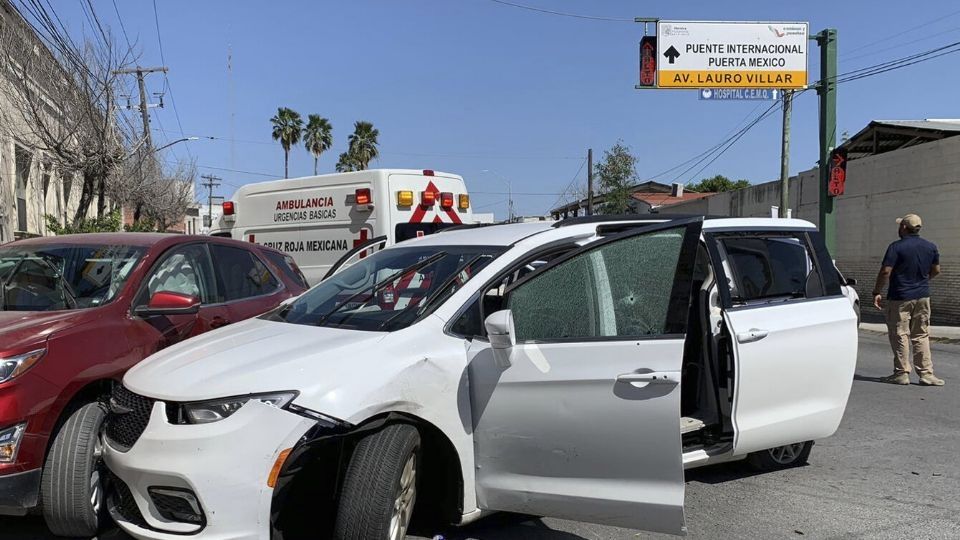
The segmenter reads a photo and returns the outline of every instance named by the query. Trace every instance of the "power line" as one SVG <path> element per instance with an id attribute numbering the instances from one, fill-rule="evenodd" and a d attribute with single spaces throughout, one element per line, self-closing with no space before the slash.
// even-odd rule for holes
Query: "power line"
<path id="1" fill-rule="evenodd" d="M 880 74 L 925 62 L 946 55 L 960 52 L 960 40 L 950 44 L 895 60 L 837 75 L 836 80 L 837 84 L 848 82 Z"/>
<path id="2" fill-rule="evenodd" d="M 164 72 L 164 87 L 166 91 L 170 95 L 170 99 L 177 125 L 181 132 L 183 132 L 183 128 L 176 102 L 175 97 L 166 72 Z M 152 0 L 158 44 L 161 61 L 166 66 L 162 41 L 156 0 Z M 193 155 L 188 145 L 186 149 L 188 156 L 192 159 Z"/>
<path id="3" fill-rule="evenodd" d="M 575 174 L 567 186 L 560 195 L 550 207 L 550 210 L 557 207 L 560 202 L 568 193 L 574 184 L 577 180 L 586 163 L 586 158 L 581 158 L 582 160 L 580 166 Z"/>
<path id="4" fill-rule="evenodd" d="M 957 10 L 922 23 L 891 35 L 886 35 L 882 38 L 862 45 L 846 52 L 849 54 L 868 48 L 879 43 L 888 42 L 892 39 L 919 29 L 924 28 L 930 25 L 954 16 L 960 14 L 960 10 Z"/>
<path id="5" fill-rule="evenodd" d="M 116 0 L 113 0 L 113 6 L 120 26 L 126 42 L 130 50 L 134 49 L 133 48 L 124 25 L 117 5 Z"/>
<path id="6" fill-rule="evenodd" d="M 502 0 L 489 0 L 499 4 L 536 12 L 559 16 L 600 21 L 625 22 L 634 23 L 634 18 L 617 18 L 585 15 L 563 12 L 555 11 L 537 7 L 514 3 Z"/>

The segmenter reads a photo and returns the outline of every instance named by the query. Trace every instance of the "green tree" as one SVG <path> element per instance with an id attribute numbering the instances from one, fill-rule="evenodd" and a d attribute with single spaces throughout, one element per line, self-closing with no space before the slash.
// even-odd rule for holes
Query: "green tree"
<path id="1" fill-rule="evenodd" d="M 603 157 L 595 166 L 595 174 L 600 193 L 603 194 L 604 201 L 600 211 L 605 214 L 617 214 L 628 213 L 630 209 L 631 197 L 630 188 L 637 183 L 636 163 L 638 159 L 630 153 L 630 149 L 622 141 L 618 141 L 613 147 L 605 151 Z"/>
<path id="2" fill-rule="evenodd" d="M 279 107 L 276 115 L 270 119 L 273 125 L 272 134 L 273 139 L 279 141 L 284 151 L 285 178 L 289 178 L 289 171 L 288 169 L 290 148 L 299 142 L 303 125 L 303 121 L 299 113 L 287 107 Z"/>
<path id="3" fill-rule="evenodd" d="M 720 192 L 731 191 L 748 187 L 751 185 L 749 181 L 744 179 L 733 181 L 722 175 L 717 175 L 711 178 L 703 178 L 700 182 L 687 184 L 685 188 L 691 191 L 703 193 L 712 192 Z"/>
<path id="4" fill-rule="evenodd" d="M 310 114 L 306 125 L 303 129 L 302 133 L 306 149 L 314 156 L 314 175 L 318 174 L 318 160 L 322 153 L 331 148 L 333 143 L 332 126 L 328 119 L 316 114 Z"/>
<path id="5" fill-rule="evenodd" d="M 378 143 L 379 131 L 373 127 L 372 123 L 364 121 L 356 121 L 354 131 L 348 138 L 349 147 L 348 153 L 355 162 L 357 167 L 353 170 L 364 170 L 368 168 L 370 162 L 379 156 Z"/>
<path id="6" fill-rule="evenodd" d="M 336 170 L 339 172 L 350 172 L 362 170 L 362 168 L 360 164 L 353 155 L 348 152 L 342 152 L 339 156 L 336 166 Z"/>

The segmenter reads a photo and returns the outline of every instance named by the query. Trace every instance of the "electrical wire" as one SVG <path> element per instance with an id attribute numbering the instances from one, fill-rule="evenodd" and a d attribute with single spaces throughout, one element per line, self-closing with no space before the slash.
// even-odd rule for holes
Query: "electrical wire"
<path id="1" fill-rule="evenodd" d="M 555 11 L 542 8 L 515 3 L 502 0 L 489 0 L 495 3 L 540 13 L 566 17 L 600 21 L 617 22 L 634 22 L 634 18 L 619 18 L 585 15 L 563 12 Z"/>
<path id="2" fill-rule="evenodd" d="M 163 74 L 165 92 L 169 94 L 171 103 L 178 128 L 183 132 L 183 127 L 172 88 L 166 70 Z M 166 66 L 163 46 L 159 22 L 157 4 L 156 0 L 152 0 L 153 7 L 159 51 L 162 65 Z M 188 144 L 186 150 L 190 159 L 194 159 L 194 157 Z"/>
<path id="3" fill-rule="evenodd" d="M 898 37 L 911 32 L 928 26 L 960 14 L 960 10 L 957 10 L 922 23 L 891 35 L 886 35 L 882 38 L 862 45 L 847 51 L 848 54 L 868 48 L 879 43 L 889 42 L 894 38 Z"/>
<path id="4" fill-rule="evenodd" d="M 558 207 L 557 206 L 570 191 L 572 187 L 579 177 L 580 173 L 583 169 L 587 161 L 586 159 L 583 159 L 577 171 L 567 186 L 560 195 L 554 202 L 550 207 L 551 210 Z"/>

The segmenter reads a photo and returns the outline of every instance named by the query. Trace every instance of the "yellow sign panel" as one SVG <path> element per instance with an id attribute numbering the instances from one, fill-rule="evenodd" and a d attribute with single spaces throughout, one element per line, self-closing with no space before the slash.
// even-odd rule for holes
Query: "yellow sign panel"
<path id="1" fill-rule="evenodd" d="M 687 70 L 683 71 L 659 71 L 658 76 L 658 87 L 681 88 L 769 88 L 779 89 L 805 87 L 807 83 L 805 71 L 766 72 L 746 71 L 710 71 Z"/>
<path id="2" fill-rule="evenodd" d="M 803 22 L 718 22 L 696 21 L 659 21 L 657 27 L 657 80 L 659 88 L 747 88 L 798 89 L 807 86 L 808 24 Z"/>

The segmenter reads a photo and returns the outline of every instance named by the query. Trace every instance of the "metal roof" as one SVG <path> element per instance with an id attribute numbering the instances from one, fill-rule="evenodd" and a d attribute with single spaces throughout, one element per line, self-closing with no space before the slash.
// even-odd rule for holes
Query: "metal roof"
<path id="1" fill-rule="evenodd" d="M 960 119 L 931 119 L 929 120 L 876 120 L 871 123 L 840 146 L 848 151 L 848 159 L 857 159 L 934 141 L 960 134 Z"/>

